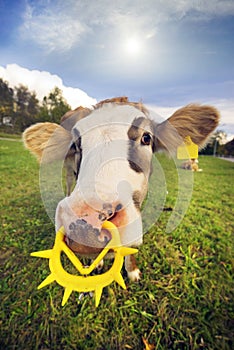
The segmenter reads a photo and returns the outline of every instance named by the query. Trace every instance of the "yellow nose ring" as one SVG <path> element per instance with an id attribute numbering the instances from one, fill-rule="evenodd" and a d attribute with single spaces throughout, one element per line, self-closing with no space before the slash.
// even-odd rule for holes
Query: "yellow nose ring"
<path id="1" fill-rule="evenodd" d="M 126 289 L 125 283 L 121 274 L 121 270 L 123 265 L 124 256 L 137 253 L 137 249 L 125 247 L 121 246 L 121 243 L 118 229 L 114 224 L 109 221 L 103 223 L 102 228 L 110 231 L 112 238 L 101 252 L 89 267 L 84 267 L 78 258 L 69 248 L 64 241 L 64 229 L 62 226 L 57 232 L 53 249 L 36 252 L 31 253 L 31 256 L 45 258 L 49 259 L 49 266 L 51 273 L 37 288 L 40 289 L 55 281 L 60 285 L 65 288 L 61 306 L 64 306 L 72 292 L 72 291 L 83 292 L 95 292 L 95 306 L 97 307 L 99 304 L 103 288 L 115 281 L 124 289 Z M 109 251 L 110 250 L 114 251 L 114 260 L 110 269 L 102 274 L 89 276 L 96 267 Z M 80 274 L 81 275 L 73 275 L 64 270 L 61 261 L 61 253 L 64 252 L 69 259 Z"/>

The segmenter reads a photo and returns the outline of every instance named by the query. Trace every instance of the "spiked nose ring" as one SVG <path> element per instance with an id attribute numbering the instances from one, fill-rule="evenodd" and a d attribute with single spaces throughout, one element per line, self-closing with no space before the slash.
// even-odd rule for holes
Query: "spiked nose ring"
<path id="1" fill-rule="evenodd" d="M 114 224 L 109 221 L 105 221 L 102 226 L 102 228 L 108 230 L 111 234 L 112 238 L 90 266 L 83 266 L 77 256 L 69 249 L 64 240 L 65 233 L 63 227 L 60 228 L 56 234 L 54 246 L 52 249 L 31 253 L 31 256 L 45 258 L 49 259 L 50 275 L 37 287 L 40 289 L 55 281 L 64 288 L 64 293 L 62 301 L 62 307 L 66 304 L 73 290 L 82 293 L 94 292 L 95 296 L 95 306 L 97 307 L 99 304 L 103 289 L 114 281 L 116 281 L 123 289 L 127 289 L 125 283 L 121 274 L 121 270 L 123 265 L 124 256 L 137 253 L 137 249 L 130 248 L 121 246 L 121 243 L 118 229 Z M 90 275 L 109 251 L 110 250 L 114 253 L 114 260 L 110 269 L 102 274 L 94 275 Z M 63 268 L 61 261 L 61 252 L 65 253 L 68 258 L 77 270 L 78 274 L 76 275 L 69 273 Z"/>

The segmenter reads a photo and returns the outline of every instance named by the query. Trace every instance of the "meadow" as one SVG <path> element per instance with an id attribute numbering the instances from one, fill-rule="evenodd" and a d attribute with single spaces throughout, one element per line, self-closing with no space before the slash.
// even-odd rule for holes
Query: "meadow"
<path id="1" fill-rule="evenodd" d="M 142 274 L 140 283 L 130 283 L 123 272 L 127 287 L 124 291 L 116 282 L 105 288 L 98 308 L 95 307 L 93 298 L 78 299 L 78 293 L 73 292 L 65 306 L 61 306 L 63 288 L 54 283 L 38 291 L 37 286 L 49 275 L 48 260 L 30 257 L 30 252 L 51 248 L 54 241 L 54 226 L 46 214 L 40 195 L 37 162 L 24 148 L 20 141 L 0 140 L 1 162 L 1 217 L 0 252 L 1 274 L 0 285 L 1 299 L 0 322 L 0 349 L 49 350 L 92 349 L 103 350 L 142 349 L 153 350 L 184 349 L 193 350 L 198 349 L 217 350 L 234 348 L 234 307 L 233 250 L 234 163 L 211 157 L 200 157 L 200 166 L 204 172 L 194 174 L 193 195 L 187 212 L 179 226 L 173 232 L 167 233 L 165 228 L 172 211 L 163 211 L 158 219 L 145 235 L 137 257 Z M 159 158 L 166 177 L 168 193 L 165 207 L 173 207 L 176 198 L 175 181 L 175 171 L 172 161 L 160 154 Z"/>

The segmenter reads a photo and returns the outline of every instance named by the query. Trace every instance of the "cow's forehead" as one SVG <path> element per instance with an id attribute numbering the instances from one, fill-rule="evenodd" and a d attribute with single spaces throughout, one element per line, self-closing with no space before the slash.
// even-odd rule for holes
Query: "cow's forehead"
<path id="1" fill-rule="evenodd" d="M 91 112 L 86 118 L 82 119 L 76 123 L 73 129 L 79 130 L 79 135 L 82 136 L 90 130 L 94 130 L 96 128 L 103 126 L 113 125 L 117 125 L 126 126 L 126 130 L 130 128 L 136 118 L 141 118 L 148 119 L 144 113 L 138 109 L 132 106 L 128 105 L 119 105 L 108 103 L 97 109 Z"/>

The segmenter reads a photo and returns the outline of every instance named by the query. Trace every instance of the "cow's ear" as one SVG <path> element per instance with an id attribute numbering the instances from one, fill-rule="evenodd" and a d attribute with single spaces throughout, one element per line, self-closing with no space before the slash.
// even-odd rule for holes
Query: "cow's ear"
<path id="1" fill-rule="evenodd" d="M 199 146 L 199 149 L 203 148 L 206 144 L 209 138 L 209 137 L 218 125 L 219 121 L 219 113 L 214 107 L 210 106 L 204 106 L 196 104 L 191 104 L 179 109 L 170 117 L 165 121 L 159 124 L 154 127 L 155 139 L 155 149 L 165 149 L 171 153 L 175 153 L 179 145 L 184 141 L 185 137 L 190 136 L 193 142 Z"/>
<path id="2" fill-rule="evenodd" d="M 70 147 L 72 139 L 71 133 L 62 127 L 55 123 L 44 122 L 46 123 L 38 123 L 29 127 L 24 131 L 23 136 L 23 140 L 25 147 L 31 151 L 37 158 L 40 163 L 43 160 L 43 162 L 49 162 L 55 160 L 60 160 L 64 159 Z"/>

